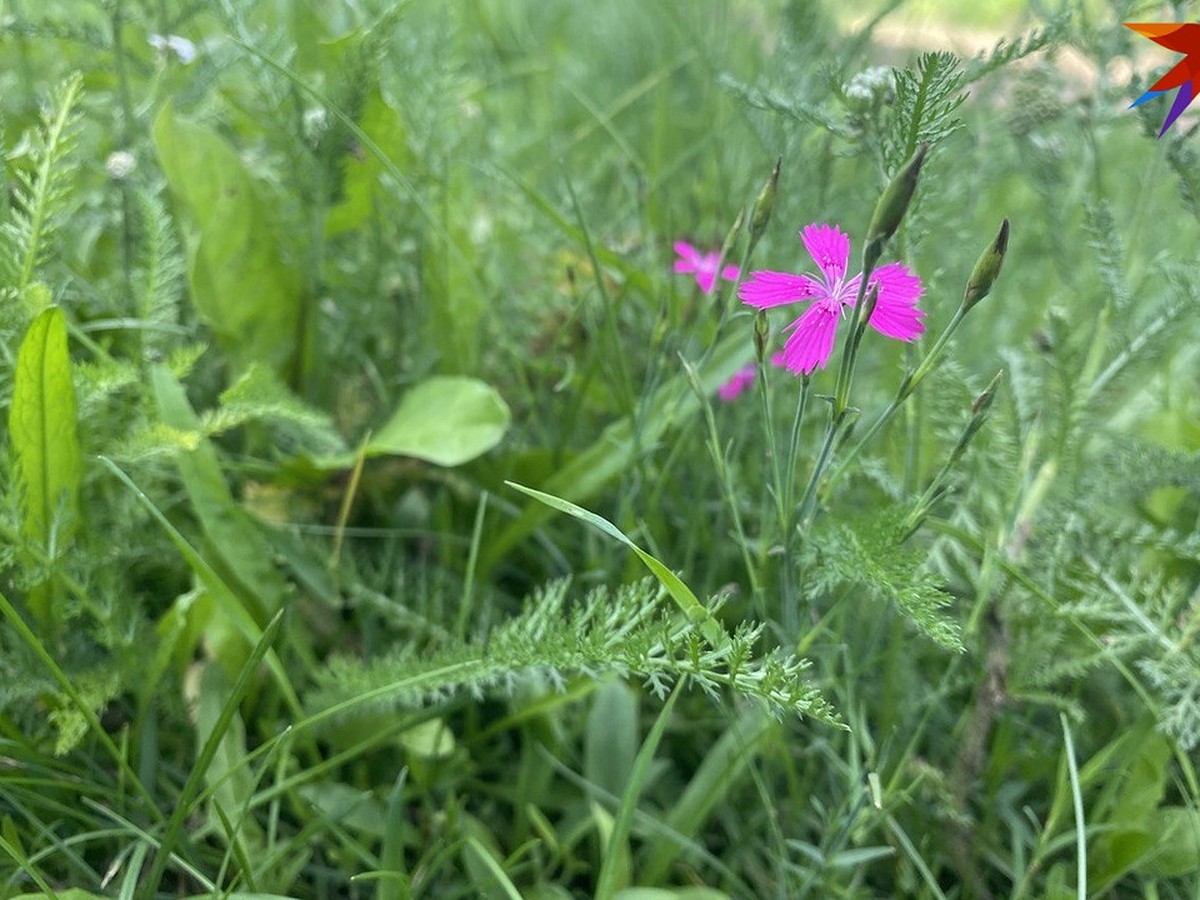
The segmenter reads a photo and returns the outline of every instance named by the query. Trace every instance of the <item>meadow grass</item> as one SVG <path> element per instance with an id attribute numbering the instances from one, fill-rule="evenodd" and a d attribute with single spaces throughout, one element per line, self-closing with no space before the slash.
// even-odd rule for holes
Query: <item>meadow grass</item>
<path id="1" fill-rule="evenodd" d="M 1091 2 L 879 4 L 497 0 L 336 4 L 50 0 L 1 7 L 0 115 L 6 189 L 0 215 L 0 497 L 0 896 L 507 898 L 1179 898 L 1200 896 L 1198 418 L 1194 237 L 1200 222 L 1195 126 L 1187 115 L 1156 141 L 1168 101 L 1127 107 L 1175 59 L 1120 23 L 1183 18 L 1176 7 Z M 908 305 L 891 287 L 847 289 L 799 235 L 820 222 L 849 235 L 848 275 L 901 261 L 922 283 L 920 340 L 889 340 L 871 327 Z M 805 307 L 755 312 L 766 271 L 813 275 L 840 314 L 837 343 L 821 362 L 785 328 Z M 978 56 L 880 40 L 889 26 L 933 19 L 996 34 Z M 674 267 L 681 241 L 687 265 L 715 271 L 713 291 Z"/>

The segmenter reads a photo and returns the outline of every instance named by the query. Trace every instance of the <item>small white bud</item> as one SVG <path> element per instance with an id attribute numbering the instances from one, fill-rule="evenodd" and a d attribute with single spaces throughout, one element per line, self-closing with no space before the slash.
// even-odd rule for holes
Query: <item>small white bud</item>
<path id="1" fill-rule="evenodd" d="M 120 182 L 128 178 L 135 170 L 137 166 L 136 156 L 127 151 L 119 150 L 111 153 L 106 159 L 105 168 L 107 174 L 110 179 Z"/>

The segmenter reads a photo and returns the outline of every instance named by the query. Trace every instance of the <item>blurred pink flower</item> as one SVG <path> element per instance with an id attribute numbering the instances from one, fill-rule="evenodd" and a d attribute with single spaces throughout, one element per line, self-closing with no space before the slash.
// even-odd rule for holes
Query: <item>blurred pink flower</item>
<path id="1" fill-rule="evenodd" d="M 807 374 L 825 366 L 832 352 L 838 322 L 844 310 L 854 307 L 862 274 L 845 278 L 850 249 L 849 238 L 835 226 L 810 223 L 800 233 L 805 246 L 821 274 L 820 279 L 807 275 L 756 270 L 738 289 L 738 297 L 748 305 L 761 309 L 797 302 L 812 301 L 808 308 L 784 330 L 793 330 L 784 347 L 785 365 L 790 372 Z M 923 311 L 915 307 L 924 290 L 921 280 L 902 263 L 894 262 L 875 268 L 870 277 L 867 289 L 879 285 L 878 300 L 868 324 L 883 335 L 910 342 L 924 332 Z"/>
<path id="2" fill-rule="evenodd" d="M 687 242 L 679 241 L 674 244 L 674 249 L 678 257 L 674 264 L 674 272 L 684 274 L 694 274 L 697 283 L 703 292 L 707 294 L 712 292 L 717 278 L 720 252 L 703 253 Z M 736 281 L 740 274 L 738 266 L 728 265 L 720 269 L 720 276 L 728 281 Z"/>
<path id="3" fill-rule="evenodd" d="M 757 366 L 751 363 L 735 372 L 726 382 L 719 387 L 717 392 L 719 399 L 725 402 L 732 402 L 755 382 Z M 783 353 L 776 353 L 769 359 L 772 366 L 783 367 L 785 363 Z"/>

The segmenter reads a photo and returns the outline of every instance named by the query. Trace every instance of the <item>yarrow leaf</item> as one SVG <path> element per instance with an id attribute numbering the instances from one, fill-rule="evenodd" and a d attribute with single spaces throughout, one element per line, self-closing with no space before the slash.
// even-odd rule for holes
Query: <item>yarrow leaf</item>
<path id="1" fill-rule="evenodd" d="M 893 602 L 908 619 L 929 638 L 944 648 L 959 651 L 963 649 L 957 624 L 939 612 L 951 603 L 952 598 L 941 586 L 940 578 L 924 568 L 925 556 L 903 543 L 903 513 L 899 507 L 891 507 L 882 513 L 827 523 L 813 534 L 818 551 L 822 580 L 828 588 L 840 583 L 865 589 L 881 600 Z"/>
<path id="2" fill-rule="evenodd" d="M 762 633 L 762 627 L 741 627 L 720 647 L 712 646 L 696 624 L 680 620 L 664 602 L 666 589 L 648 579 L 611 591 L 603 586 L 591 591 L 580 602 L 569 602 L 568 581 L 558 581 L 535 591 L 526 601 L 525 610 L 483 636 L 466 642 L 450 641 L 425 656 L 406 646 L 371 662 L 342 656 L 331 660 L 308 704 L 318 716 L 366 714 L 379 707 L 420 706 L 464 691 L 476 697 L 495 691 L 510 693 L 521 683 L 548 683 L 562 690 L 572 676 L 596 678 L 609 674 L 639 679 L 660 697 L 684 676 L 712 697 L 729 691 L 760 704 L 774 718 L 801 714 L 839 725 L 837 714 L 803 675 L 808 663 L 794 656 L 756 657 L 754 648 Z"/>
<path id="3" fill-rule="evenodd" d="M 896 71 L 894 106 L 884 146 L 884 164 L 889 177 L 898 171 L 923 142 L 935 147 L 964 125 L 955 112 L 968 96 L 962 91 L 964 77 L 960 61 L 953 53 L 942 51 L 920 55 L 915 67 Z"/>

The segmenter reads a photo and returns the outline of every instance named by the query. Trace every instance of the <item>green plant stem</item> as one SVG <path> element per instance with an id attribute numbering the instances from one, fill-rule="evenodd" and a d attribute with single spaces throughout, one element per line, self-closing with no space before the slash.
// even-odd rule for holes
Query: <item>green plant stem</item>
<path id="1" fill-rule="evenodd" d="M 822 497 L 826 496 L 833 485 L 845 472 L 849 465 L 862 451 L 870 441 L 892 418 L 925 378 L 932 372 L 940 358 L 944 353 L 954 332 L 958 328 L 966 314 L 966 309 L 960 305 L 950 322 L 940 336 L 934 346 L 915 371 L 905 376 L 902 380 L 896 395 L 888 405 L 851 449 L 841 457 L 837 466 L 830 474 L 821 492 Z"/>
<path id="2" fill-rule="evenodd" d="M 795 565 L 796 540 L 798 536 L 795 517 L 797 509 L 794 498 L 794 488 L 799 442 L 799 432 L 807 404 L 811 381 L 805 374 L 802 378 L 800 393 L 790 435 L 782 491 L 782 503 L 786 505 L 788 512 L 782 519 L 784 551 L 781 563 L 781 605 L 784 612 L 784 626 L 786 635 L 794 636 L 799 628 L 798 604 L 794 598 L 793 576 Z"/>
<path id="3" fill-rule="evenodd" d="M 690 383 L 698 398 L 709 433 L 709 447 L 725 499 L 729 507 L 739 547 L 740 547 L 750 586 L 757 603 L 761 602 L 762 592 L 757 570 L 750 555 L 747 541 L 737 502 L 737 497 L 722 450 L 716 422 L 711 405 L 702 390 L 694 367 L 681 357 L 681 362 Z"/>
<path id="4" fill-rule="evenodd" d="M 800 392 L 789 438 L 788 452 L 786 460 L 784 490 L 784 501 L 792 511 L 796 509 L 793 496 L 799 448 L 799 434 L 810 393 L 811 381 L 810 376 L 802 374 Z M 794 520 L 789 520 L 789 524 L 794 524 Z"/>
<path id="5" fill-rule="evenodd" d="M 864 309 L 864 302 L 869 280 L 879 253 L 868 254 L 864 251 L 864 265 L 857 291 L 851 330 L 843 351 L 836 384 L 834 406 L 834 419 L 839 418 L 849 406 L 849 397 L 858 350 L 871 312 Z"/>
<path id="6" fill-rule="evenodd" d="M 773 409 L 766 379 L 767 367 L 765 361 L 759 360 L 757 364 L 756 388 L 760 401 L 768 454 L 771 462 L 776 511 L 781 529 L 786 530 L 788 521 L 786 506 L 790 501 L 790 495 L 780 462 L 777 442 L 775 436 Z"/>

